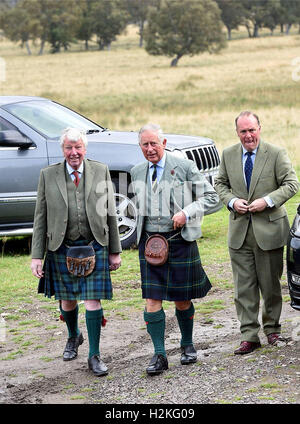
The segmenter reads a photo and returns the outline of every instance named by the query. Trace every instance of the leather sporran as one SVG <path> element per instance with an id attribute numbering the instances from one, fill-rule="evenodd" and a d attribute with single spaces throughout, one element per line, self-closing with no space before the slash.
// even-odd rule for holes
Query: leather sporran
<path id="1" fill-rule="evenodd" d="M 166 238 L 159 234 L 154 234 L 148 238 L 145 244 L 145 248 L 144 255 L 147 262 L 152 265 L 156 266 L 160 266 L 166 263 L 168 257 L 169 251 L 169 247 L 168 242 Z"/>
<path id="2" fill-rule="evenodd" d="M 96 260 L 95 256 L 95 252 L 93 246 L 90 245 L 86 246 L 74 246 L 68 247 L 66 254 L 66 262 L 68 270 L 71 274 L 77 277 L 85 277 L 89 275 L 93 272 L 95 265 Z"/>

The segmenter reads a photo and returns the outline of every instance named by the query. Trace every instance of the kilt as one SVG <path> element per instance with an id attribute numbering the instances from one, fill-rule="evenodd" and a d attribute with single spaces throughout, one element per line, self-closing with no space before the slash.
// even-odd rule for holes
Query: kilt
<path id="1" fill-rule="evenodd" d="M 67 268 L 66 261 L 66 255 L 67 247 L 63 243 L 57 251 L 47 251 L 46 257 L 44 263 L 44 276 L 40 281 L 38 291 L 48 297 L 55 296 L 55 299 L 63 300 L 112 299 L 112 285 L 110 275 L 108 257 L 108 248 L 99 244 L 94 240 L 93 245 L 95 251 L 96 259 L 95 267 L 92 273 L 85 277 L 77 277 L 70 274 Z M 87 245 L 88 243 L 84 240 L 79 240 L 74 242 L 68 241 L 65 242 L 69 245 Z"/>
<path id="2" fill-rule="evenodd" d="M 181 301 L 204 297 L 212 287 L 210 282 L 202 266 L 196 241 L 190 242 L 183 239 L 180 233 L 168 241 L 169 245 L 169 256 L 167 262 L 161 266 L 155 266 L 148 264 L 144 257 L 145 243 L 148 237 L 156 233 L 144 232 L 139 245 L 139 255 L 142 286 L 142 297 L 152 299 L 174 301 Z M 169 233 L 159 233 L 168 239 L 172 235 L 176 234 L 176 230 Z"/>

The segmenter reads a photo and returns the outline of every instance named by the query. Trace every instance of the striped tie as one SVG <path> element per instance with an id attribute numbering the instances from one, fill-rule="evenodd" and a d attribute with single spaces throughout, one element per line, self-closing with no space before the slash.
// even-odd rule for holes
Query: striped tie
<path id="1" fill-rule="evenodd" d="M 75 179 L 73 181 L 76 186 L 77 188 L 80 181 L 79 175 L 77 171 L 73 171 L 72 173 L 75 177 Z"/>
<path id="2" fill-rule="evenodd" d="M 155 164 L 151 167 L 153 167 L 152 182 L 152 188 L 154 192 L 156 191 L 157 187 L 157 165 Z"/>

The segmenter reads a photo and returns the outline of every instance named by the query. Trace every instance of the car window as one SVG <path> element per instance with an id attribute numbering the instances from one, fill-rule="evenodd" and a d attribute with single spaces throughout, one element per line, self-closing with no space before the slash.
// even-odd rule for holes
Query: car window
<path id="1" fill-rule="evenodd" d="M 12 125 L 12 124 L 1 117 L 0 118 L 0 131 L 15 130 L 17 130 L 15 126 Z"/>
<path id="2" fill-rule="evenodd" d="M 5 105 L 1 107 L 24 122 L 40 133 L 48 138 L 56 138 L 61 136 L 62 130 L 68 127 L 78 128 L 86 131 L 91 130 L 96 130 L 101 131 L 104 129 L 91 121 L 65 107 L 50 101 L 30 101 L 26 102 L 23 102 Z"/>

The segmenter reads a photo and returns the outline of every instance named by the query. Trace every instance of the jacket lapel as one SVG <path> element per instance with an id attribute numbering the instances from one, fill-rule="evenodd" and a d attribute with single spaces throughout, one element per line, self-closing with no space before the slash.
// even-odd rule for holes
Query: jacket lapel
<path id="1" fill-rule="evenodd" d="M 88 160 L 84 159 L 84 165 L 85 191 L 85 198 L 87 203 L 88 198 L 90 194 L 94 179 L 94 174 L 95 172 Z"/>
<path id="2" fill-rule="evenodd" d="M 170 188 L 174 183 L 176 175 L 176 167 L 177 167 L 176 163 L 173 163 L 172 156 L 167 153 L 166 154 L 166 160 L 164 170 L 160 181 L 158 186 L 159 192 L 160 192 L 166 188 L 164 187 Z"/>
<path id="3" fill-rule="evenodd" d="M 267 149 L 265 144 L 261 141 L 258 148 L 254 164 L 249 191 L 249 197 L 251 197 L 258 182 L 258 180 L 265 165 L 265 163 L 267 159 Z"/>
<path id="4" fill-rule="evenodd" d="M 56 182 L 59 190 L 66 204 L 67 205 L 68 205 L 67 192 L 66 182 L 65 171 L 65 161 L 61 163 L 57 169 L 56 176 Z"/>

